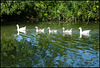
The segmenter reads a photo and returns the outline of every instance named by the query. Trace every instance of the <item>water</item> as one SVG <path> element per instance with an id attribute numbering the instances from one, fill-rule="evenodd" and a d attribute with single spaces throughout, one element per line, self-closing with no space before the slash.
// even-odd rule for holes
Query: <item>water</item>
<path id="1" fill-rule="evenodd" d="M 4 67 L 11 67 L 9 66 L 18 67 L 99 67 L 99 27 L 98 23 L 96 24 L 92 24 L 92 23 L 88 25 L 81 24 L 77 23 L 70 24 L 58 23 L 44 23 L 32 24 L 28 24 L 24 23 L 26 24 L 19 24 L 19 27 L 24 27 L 25 25 L 27 29 L 26 34 L 21 32 L 17 36 L 16 24 L 12 25 L 2 25 L 1 28 L 1 53 L 1 66 Z M 80 36 L 78 27 L 82 27 L 83 30 L 91 30 L 90 35 L 88 36 L 82 35 L 82 36 L 80 39 L 79 36 Z M 62 27 L 65 27 L 65 29 L 71 29 L 72 27 L 72 35 L 68 34 L 63 34 L 62 31 Z M 43 28 L 45 28 L 45 32 L 43 33 L 36 33 L 35 28 L 35 26 L 37 26 L 42 29 Z M 49 34 L 47 27 L 51 27 L 49 28 L 58 30 L 58 32 L 56 33 Z"/>

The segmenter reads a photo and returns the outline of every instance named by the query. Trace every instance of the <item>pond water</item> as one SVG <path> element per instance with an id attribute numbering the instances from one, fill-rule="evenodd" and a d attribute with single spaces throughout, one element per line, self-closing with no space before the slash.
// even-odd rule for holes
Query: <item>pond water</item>
<path id="1" fill-rule="evenodd" d="M 17 29 L 16 24 L 10 25 L 1 25 L 1 66 L 4 67 L 11 67 L 9 66 L 18 67 L 99 67 L 99 25 L 98 23 L 94 24 L 90 23 L 92 24 L 85 25 L 83 22 L 83 24 L 75 23 L 44 23 L 30 24 L 24 23 L 26 24 L 19 24 L 19 27 L 23 27 L 26 26 L 26 33 L 21 32 L 20 31 L 18 36 L 17 32 Z M 82 30 L 91 30 L 89 35 L 80 35 L 78 27 L 82 27 Z M 71 29 L 72 27 L 72 34 L 63 33 L 62 31 L 62 27 L 65 27 L 65 29 Z M 44 28 L 44 33 L 36 33 L 36 31 L 35 26 L 38 26 L 39 30 L 40 29 Z M 47 28 L 50 27 L 52 31 L 54 29 L 58 30 L 57 33 L 49 33 Z"/>

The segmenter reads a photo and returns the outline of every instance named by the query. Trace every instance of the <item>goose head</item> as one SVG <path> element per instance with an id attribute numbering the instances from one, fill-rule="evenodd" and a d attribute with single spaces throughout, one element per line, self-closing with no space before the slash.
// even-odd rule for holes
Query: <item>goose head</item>
<path id="1" fill-rule="evenodd" d="M 61 29 L 66 29 L 64 27 Z"/>
<path id="2" fill-rule="evenodd" d="M 50 29 L 50 27 L 46 28 L 49 29 Z"/>
<path id="3" fill-rule="evenodd" d="M 78 28 L 81 29 L 81 27 Z"/>
<path id="4" fill-rule="evenodd" d="M 35 28 L 37 29 L 39 27 L 36 26 Z"/>
<path id="5" fill-rule="evenodd" d="M 19 24 L 15 25 L 18 26 L 18 25 Z"/>

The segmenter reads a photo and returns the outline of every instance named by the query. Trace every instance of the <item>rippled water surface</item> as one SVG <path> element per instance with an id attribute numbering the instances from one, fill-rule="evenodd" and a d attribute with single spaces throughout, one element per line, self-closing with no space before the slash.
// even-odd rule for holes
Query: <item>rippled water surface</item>
<path id="1" fill-rule="evenodd" d="M 99 27 L 98 23 L 96 24 L 92 24 L 86 25 L 75 23 L 71 24 L 67 24 L 61 23 L 63 24 L 57 23 L 40 23 L 36 24 L 19 24 L 19 27 L 24 27 L 25 25 L 27 29 L 26 34 L 21 32 L 17 36 L 17 29 L 16 24 L 14 25 L 2 25 L 1 28 L 1 37 L 6 37 L 6 38 L 1 40 L 2 44 L 1 42 L 2 53 L 6 53 L 4 54 L 2 54 L 1 62 L 1 66 L 5 66 L 28 67 L 99 67 Z M 79 29 L 77 28 L 82 27 L 82 30 L 91 30 L 90 34 L 88 35 L 82 35 L 81 39 L 80 36 Z M 62 31 L 62 27 L 65 27 L 65 29 L 71 29 L 72 27 L 72 34 L 64 34 Z M 35 26 L 38 26 L 39 30 L 40 29 L 44 28 L 45 29 L 44 33 L 36 33 Z M 49 33 L 47 27 L 50 27 L 52 31 L 52 29 L 55 29 L 59 31 L 56 33 Z M 10 51 L 12 45 L 15 47 L 11 50 Z M 5 46 L 8 45 L 10 45 L 7 47 Z M 10 40 L 10 42 L 8 41 Z M 10 49 L 8 48 L 10 47 Z M 10 36 L 10 39 L 9 38 Z"/>

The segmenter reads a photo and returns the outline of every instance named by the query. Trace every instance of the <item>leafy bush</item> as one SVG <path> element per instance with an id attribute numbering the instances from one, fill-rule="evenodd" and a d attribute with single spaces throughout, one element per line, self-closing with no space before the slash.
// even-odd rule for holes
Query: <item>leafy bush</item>
<path id="1" fill-rule="evenodd" d="M 25 0 L 25 1 L 1 1 L 2 3 L 0 4 L 1 6 L 1 11 L 0 15 L 4 17 L 5 15 L 10 16 L 12 16 L 16 18 L 16 16 L 29 19 L 33 19 L 32 20 L 36 18 L 37 19 L 41 21 L 55 21 L 59 20 L 60 21 L 64 20 L 67 21 L 71 21 L 82 20 L 82 21 L 94 19 L 94 20 L 98 20 L 99 18 L 99 1 L 29 1 Z"/>

